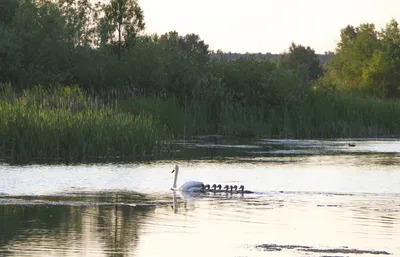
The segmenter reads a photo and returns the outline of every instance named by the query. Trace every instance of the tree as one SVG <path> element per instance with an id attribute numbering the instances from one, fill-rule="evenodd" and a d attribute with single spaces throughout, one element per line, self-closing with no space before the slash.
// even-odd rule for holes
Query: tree
<path id="1" fill-rule="evenodd" d="M 202 61 L 207 61 L 208 59 L 209 50 L 208 49 L 209 45 L 204 42 L 199 36 L 199 35 L 195 34 L 191 33 L 193 34 L 186 34 L 184 37 L 180 37 L 178 42 L 181 49 L 185 52 L 191 55 L 197 59 L 195 60 Z"/>
<path id="2" fill-rule="evenodd" d="M 341 40 L 337 46 L 336 53 L 328 63 L 325 75 L 326 82 L 330 84 L 335 88 L 341 90 L 354 91 L 361 92 L 365 90 L 362 77 L 363 71 L 368 65 L 373 56 L 375 51 L 379 51 L 381 45 L 374 24 L 370 24 L 362 24 L 358 27 L 348 26 L 341 30 Z"/>
<path id="3" fill-rule="evenodd" d="M 370 61 L 368 66 L 363 69 L 362 79 L 364 88 L 366 92 L 374 96 L 381 98 L 394 98 L 400 96 L 399 88 L 400 84 L 399 82 L 400 76 L 399 67 L 400 69 L 400 57 L 394 58 L 388 54 L 390 52 L 380 51 L 376 51 Z"/>
<path id="4" fill-rule="evenodd" d="M 100 3 L 92 4 L 92 0 L 57 0 L 58 4 L 66 23 L 67 40 L 75 47 L 79 46 L 92 45 L 98 45 L 96 34 L 96 27 L 93 25 L 98 23 L 98 15 L 100 12 Z"/>
<path id="5" fill-rule="evenodd" d="M 400 33 L 399 26 L 398 22 L 394 19 L 392 19 L 387 25 L 386 23 L 386 28 L 381 31 L 380 36 L 382 40 L 393 43 L 400 44 Z"/>
<path id="6" fill-rule="evenodd" d="M 19 5 L 19 0 L 1 0 L 0 3 L 0 26 L 3 22 L 3 24 L 9 24 L 12 20 L 14 16 L 15 12 Z"/>
<path id="7" fill-rule="evenodd" d="M 177 31 L 171 31 L 161 35 L 158 39 L 158 42 L 162 47 L 167 48 L 178 48 L 179 46 L 179 37 L 180 37 Z"/>
<path id="8" fill-rule="evenodd" d="M 386 28 L 382 30 L 379 34 L 380 40 L 381 38 L 382 48 L 386 51 L 392 56 L 396 56 L 396 57 L 400 56 L 400 31 L 399 26 L 396 20 L 392 19 L 386 26 Z"/>
<path id="9" fill-rule="evenodd" d="M 209 52 L 208 47 L 210 46 L 203 41 L 197 34 L 186 34 L 185 36 L 181 36 L 175 31 L 171 31 L 164 34 L 159 37 L 158 42 L 165 48 L 173 48 L 179 51 L 186 56 L 192 58 L 196 62 L 204 63 L 204 62 L 209 60 Z"/>
<path id="10" fill-rule="evenodd" d="M 12 26 L 8 29 L 6 38 L 1 40 L 5 43 L 7 38 L 12 40 L 12 44 L 5 44 L 11 51 L 4 52 L 6 60 L 12 60 L 9 64 L 12 69 L 5 73 L 9 75 L 3 75 L 4 79 L 10 80 L 16 84 L 27 86 L 34 84 L 69 83 L 71 78 L 70 70 L 71 64 L 71 50 L 73 47 L 66 42 L 66 22 L 60 10 L 56 4 L 49 1 L 44 1 L 39 4 L 31 0 L 22 1 L 16 10 L 16 14 L 12 22 Z"/>
<path id="11" fill-rule="evenodd" d="M 138 0 L 110 0 L 109 4 L 103 5 L 104 14 L 104 18 L 102 19 L 103 33 L 103 39 L 105 39 L 104 35 L 107 35 L 109 41 L 113 44 L 116 40 L 117 47 L 118 57 L 121 58 L 122 45 L 127 46 L 133 43 L 133 41 L 137 36 L 145 27 L 144 18 L 144 14 L 137 1 Z M 116 33 L 116 39 L 114 36 Z"/>
<path id="12" fill-rule="evenodd" d="M 400 96 L 399 84 L 400 78 L 400 31 L 397 23 L 393 18 L 379 34 L 378 32 L 380 45 L 379 49 L 374 52 L 367 66 L 363 67 L 362 80 L 366 91 L 375 96 L 381 98 L 392 98 Z"/>
<path id="13" fill-rule="evenodd" d="M 316 52 L 308 46 L 306 47 L 292 43 L 289 49 L 289 52 L 281 55 L 278 62 L 280 67 L 281 67 L 296 71 L 303 75 L 306 82 L 310 82 L 315 80 L 322 76 L 322 70 L 318 56 L 314 53 Z"/>

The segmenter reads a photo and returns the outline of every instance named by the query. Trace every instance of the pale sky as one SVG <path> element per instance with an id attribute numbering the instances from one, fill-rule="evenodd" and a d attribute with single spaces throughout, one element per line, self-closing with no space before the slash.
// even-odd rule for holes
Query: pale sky
<path id="1" fill-rule="evenodd" d="M 189 33 L 197 34 L 210 45 L 210 50 L 220 49 L 224 51 L 241 52 L 263 52 L 280 53 L 288 49 L 292 41 L 293 42 L 314 48 L 317 53 L 322 53 L 329 50 L 333 51 L 340 38 L 340 29 L 348 25 L 357 26 L 362 23 L 373 23 L 380 29 L 394 17 L 400 23 L 400 0 L 266 0 L 138 0 L 144 12 L 146 25 L 146 33 L 150 34 L 155 33 L 162 34 L 169 31 L 175 30 L 182 35 Z"/>

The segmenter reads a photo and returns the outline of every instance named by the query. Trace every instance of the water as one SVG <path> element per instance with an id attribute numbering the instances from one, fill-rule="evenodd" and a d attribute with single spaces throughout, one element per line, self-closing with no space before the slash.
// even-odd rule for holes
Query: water
<path id="1" fill-rule="evenodd" d="M 241 141 L 217 137 L 207 137 L 194 140 L 177 141 L 176 161 L 162 161 L 145 164 L 125 164 L 58 166 L 35 165 L 23 166 L 0 165 L 0 256 L 221 256 L 380 256 L 388 254 L 400 257 L 400 167 L 399 163 L 400 141 L 392 140 L 265 140 L 261 139 Z M 177 162 L 180 166 L 178 185 L 192 179 L 210 183 L 243 185 L 257 194 L 227 194 L 223 193 L 193 194 L 172 193 L 170 189 L 173 181 L 172 169 Z M 355 147 L 348 147 L 349 142 L 356 143 Z"/>

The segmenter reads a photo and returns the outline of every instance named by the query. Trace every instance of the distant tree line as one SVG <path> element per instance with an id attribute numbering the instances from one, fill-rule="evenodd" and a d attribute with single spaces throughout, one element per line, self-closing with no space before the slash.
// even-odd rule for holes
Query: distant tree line
<path id="1" fill-rule="evenodd" d="M 249 58 L 257 60 L 263 60 L 278 61 L 281 55 L 282 54 L 274 54 L 269 52 L 265 53 L 250 53 L 248 52 L 244 53 L 228 52 L 224 52 L 220 50 L 216 50 L 218 51 L 211 51 L 209 54 L 211 58 L 215 58 L 222 59 L 230 61 L 232 61 L 243 58 Z M 325 54 L 316 54 L 320 62 L 322 66 L 327 63 L 334 54 L 334 52 L 327 51 L 323 53 Z"/>
<path id="2" fill-rule="evenodd" d="M 0 5 L 0 82 L 11 83 L 14 87 L 23 89 L 35 85 L 64 85 L 77 84 L 84 88 L 93 92 L 123 92 L 136 96 L 176 97 L 184 101 L 203 95 L 212 95 L 217 99 L 222 95 L 252 103 L 269 100 L 276 102 L 290 90 L 300 97 L 311 90 L 326 90 L 370 95 L 381 98 L 394 98 L 400 96 L 399 80 L 400 52 L 400 35 L 398 24 L 395 20 L 390 21 L 382 31 L 376 31 L 374 24 L 362 24 L 357 27 L 349 26 L 343 29 L 335 54 L 329 52 L 318 56 L 312 48 L 292 43 L 287 52 L 276 55 L 245 54 L 240 56 L 235 54 L 210 51 L 208 45 L 196 34 L 179 35 L 175 30 L 161 35 L 147 35 L 143 33 L 145 26 L 144 14 L 137 0 L 113 0 L 95 3 L 89 0 L 1 0 Z"/>
<path id="3" fill-rule="evenodd" d="M 118 95 L 169 97 L 176 97 L 183 103 L 194 99 L 208 97 L 218 102 L 222 96 L 232 99 L 240 99 L 245 103 L 261 102 L 285 94 L 287 90 L 305 90 L 310 81 L 315 79 L 316 73 L 303 75 L 303 69 L 319 69 L 318 60 L 313 50 L 299 46 L 293 45 L 290 53 L 284 54 L 278 62 L 243 58 L 231 63 L 221 59 L 210 58 L 209 46 L 196 34 L 179 35 L 175 30 L 161 35 L 144 35 L 145 24 L 143 11 L 136 0 L 111 0 L 105 3 L 94 3 L 88 0 L 2 0 L 0 27 L 0 82 L 11 83 L 14 87 L 22 89 L 37 85 L 65 85 L 76 84 L 92 92 L 112 92 Z M 303 61 L 311 63 L 292 64 L 291 52 Z M 275 88 L 273 93 L 269 91 L 271 87 Z"/>

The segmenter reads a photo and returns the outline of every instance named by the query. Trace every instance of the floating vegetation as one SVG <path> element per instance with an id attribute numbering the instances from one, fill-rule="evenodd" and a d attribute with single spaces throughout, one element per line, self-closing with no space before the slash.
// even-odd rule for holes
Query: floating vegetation
<path id="1" fill-rule="evenodd" d="M 369 250 L 353 249 L 345 247 L 343 248 L 329 248 L 325 249 L 319 248 L 315 248 L 310 246 L 294 245 L 288 245 L 268 244 L 262 244 L 255 247 L 260 248 L 266 251 L 273 251 L 290 250 L 294 250 L 306 252 L 323 253 L 344 254 L 363 254 L 384 255 L 389 255 L 391 254 L 385 251 Z"/>

